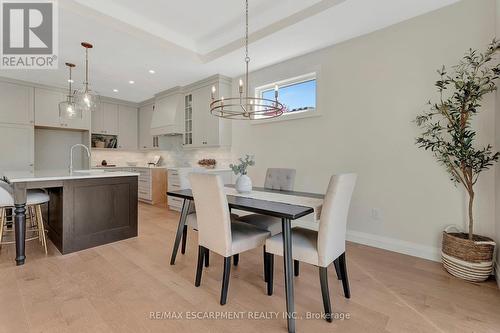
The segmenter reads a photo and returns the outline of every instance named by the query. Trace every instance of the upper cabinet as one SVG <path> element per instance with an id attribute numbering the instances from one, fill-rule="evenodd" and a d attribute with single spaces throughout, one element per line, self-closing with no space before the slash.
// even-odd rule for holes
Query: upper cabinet
<path id="1" fill-rule="evenodd" d="M 155 107 L 154 103 L 150 103 L 139 108 L 139 149 L 144 150 L 158 149 L 158 140 L 157 136 L 153 136 L 151 132 L 152 131 L 151 126 L 152 124 L 153 114 L 155 111 Z"/>
<path id="2" fill-rule="evenodd" d="M 212 86 L 215 86 L 220 96 L 229 96 L 231 92 L 231 79 L 217 75 L 184 88 L 183 108 L 184 112 L 184 123 L 183 144 L 185 148 L 196 148 L 226 146 L 231 145 L 231 124 L 229 120 L 214 116 L 210 113 L 211 93 Z"/>
<path id="3" fill-rule="evenodd" d="M 35 112 L 35 125 L 42 127 L 60 128 L 82 130 L 90 130 L 90 121 L 91 117 L 90 112 L 84 111 L 81 119 L 62 119 L 59 115 L 59 103 L 67 99 L 67 91 L 66 93 L 62 91 L 53 89 L 35 88 L 34 98 Z"/>
<path id="4" fill-rule="evenodd" d="M 5 82 L 0 82 L 0 123 L 5 123 L 25 125 L 34 125 L 34 120 L 33 87 Z"/>
<path id="5" fill-rule="evenodd" d="M 138 140 L 138 112 L 137 108 L 132 107 L 128 106 L 120 105 L 118 107 L 118 149 L 137 150 Z"/>
<path id="6" fill-rule="evenodd" d="M 119 122 L 118 113 L 118 104 L 116 104 L 105 102 L 101 102 L 99 106 L 93 111 L 92 118 L 92 133 L 99 134 L 118 135 L 118 120 Z"/>

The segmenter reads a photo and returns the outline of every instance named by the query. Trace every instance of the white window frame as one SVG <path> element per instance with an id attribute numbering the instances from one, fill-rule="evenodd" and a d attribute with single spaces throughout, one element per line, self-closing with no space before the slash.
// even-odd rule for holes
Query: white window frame
<path id="1" fill-rule="evenodd" d="M 305 82 L 313 80 L 317 81 L 316 82 L 316 89 L 315 93 L 316 103 L 316 108 L 300 111 L 296 111 L 288 113 L 284 113 L 282 116 L 275 118 L 256 120 L 252 121 L 252 124 L 255 125 L 264 123 L 275 122 L 298 119 L 321 116 L 317 109 L 318 97 L 318 77 L 317 72 L 312 72 L 306 74 L 286 79 L 260 86 L 255 88 L 255 98 L 262 98 L 262 93 L 269 90 L 274 89 L 275 85 L 281 88 Z"/>

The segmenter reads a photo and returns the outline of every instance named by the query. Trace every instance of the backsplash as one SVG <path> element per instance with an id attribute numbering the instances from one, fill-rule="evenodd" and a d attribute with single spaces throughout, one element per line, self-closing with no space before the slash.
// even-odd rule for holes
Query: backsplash
<path id="1" fill-rule="evenodd" d="M 106 160 L 108 164 L 112 165 L 125 166 L 127 162 L 136 162 L 140 165 L 146 165 L 149 160 L 155 155 L 162 156 L 161 165 L 169 167 L 180 167 L 197 166 L 197 162 L 201 159 L 206 158 L 210 158 L 217 159 L 217 168 L 227 168 L 232 161 L 231 150 L 228 146 L 223 148 L 186 149 L 161 150 L 141 151 L 121 151 L 99 150 L 92 150 L 92 166 L 100 165 L 102 160 Z"/>

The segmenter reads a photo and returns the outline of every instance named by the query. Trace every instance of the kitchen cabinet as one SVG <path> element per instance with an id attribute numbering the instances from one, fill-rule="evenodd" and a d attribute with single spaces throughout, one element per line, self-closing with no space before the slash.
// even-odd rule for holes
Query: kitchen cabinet
<path id="1" fill-rule="evenodd" d="M 138 142 L 138 113 L 137 109 L 129 106 L 119 105 L 118 108 L 118 149 L 136 150 Z"/>
<path id="2" fill-rule="evenodd" d="M 146 105 L 139 108 L 139 149 L 144 150 L 153 150 L 158 149 L 159 146 L 158 141 L 158 137 L 151 134 L 151 123 L 155 106 L 152 102 L 151 104 Z"/>
<path id="3" fill-rule="evenodd" d="M 34 172 L 34 125 L 21 125 L 0 123 L 0 151 L 2 155 L 0 159 L 0 174 L 6 171 L 25 171 Z"/>
<path id="4" fill-rule="evenodd" d="M 37 126 L 44 127 L 83 130 L 89 130 L 90 126 L 90 120 L 91 116 L 89 111 L 84 111 L 81 119 L 62 119 L 59 115 L 59 103 L 67 99 L 67 92 L 41 88 L 35 88 L 34 94 L 35 124 Z"/>
<path id="5" fill-rule="evenodd" d="M 118 124 L 119 120 L 118 113 L 118 105 L 116 104 L 105 102 L 101 102 L 99 106 L 93 111 L 92 118 L 92 133 L 99 134 L 114 135 L 118 135 Z"/>
<path id="6" fill-rule="evenodd" d="M 0 82 L 0 123 L 4 123 L 24 125 L 34 125 L 34 105 L 33 100 L 34 88 L 32 87 L 6 82 Z"/>
<path id="7" fill-rule="evenodd" d="M 184 118 L 183 148 L 196 148 L 226 146 L 231 145 L 231 124 L 229 120 L 214 116 L 210 113 L 211 93 L 212 86 L 216 87 L 218 96 L 229 96 L 231 93 L 231 79 L 217 75 L 186 87 L 183 101 Z"/>
<path id="8" fill-rule="evenodd" d="M 224 184 L 232 184 L 232 169 L 212 169 L 198 168 L 186 167 L 184 168 L 169 168 L 167 171 L 167 184 L 168 191 L 176 191 L 186 189 L 190 189 L 191 187 L 189 180 L 189 174 L 194 173 L 203 173 L 216 174 L 220 176 Z M 168 206 L 170 210 L 181 211 L 184 200 L 176 197 L 168 196 Z"/>

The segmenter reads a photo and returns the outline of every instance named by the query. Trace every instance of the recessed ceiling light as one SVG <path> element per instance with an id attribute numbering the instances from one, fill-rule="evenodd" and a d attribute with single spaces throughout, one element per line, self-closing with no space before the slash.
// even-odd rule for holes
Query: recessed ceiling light
<path id="1" fill-rule="evenodd" d="M 74 83 L 74 80 L 70 79 L 68 79 L 69 84 L 70 83 Z"/>
<path id="2" fill-rule="evenodd" d="M 136 82 L 132 80 L 131 81 L 130 79 L 129 84 L 134 84 Z"/>
<path id="3" fill-rule="evenodd" d="M 113 93 L 114 91 L 115 93 L 119 91 L 118 89 L 113 89 Z"/>
<path id="4" fill-rule="evenodd" d="M 155 74 L 155 71 L 151 69 L 152 70 L 149 70 L 150 75 L 151 74 Z"/>

